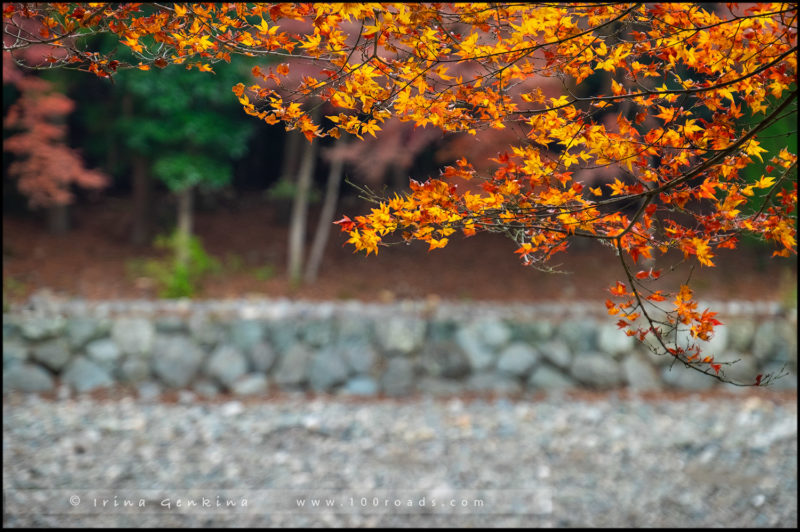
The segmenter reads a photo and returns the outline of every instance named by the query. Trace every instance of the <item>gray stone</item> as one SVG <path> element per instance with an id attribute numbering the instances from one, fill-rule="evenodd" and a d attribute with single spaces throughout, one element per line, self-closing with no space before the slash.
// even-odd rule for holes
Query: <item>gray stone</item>
<path id="1" fill-rule="evenodd" d="M 74 395 L 68 384 L 61 382 L 57 387 L 55 392 L 56 398 L 60 401 L 65 401 L 70 399 Z"/>
<path id="2" fill-rule="evenodd" d="M 117 345 L 123 354 L 149 354 L 153 346 L 155 338 L 155 330 L 152 324 L 147 320 L 143 318 L 123 318 L 115 321 L 111 330 L 111 338 Z"/>
<path id="3" fill-rule="evenodd" d="M 32 348 L 32 358 L 37 361 L 46 366 L 50 369 L 57 372 L 65 366 L 69 360 L 70 356 L 70 352 L 68 344 L 64 339 L 49 340 L 37 345 Z"/>
<path id="4" fill-rule="evenodd" d="M 537 363 L 540 357 L 538 352 L 528 344 L 520 342 L 515 342 L 504 349 L 500 354 L 497 365 L 497 368 L 499 372 L 518 377 L 526 377 Z"/>
<path id="5" fill-rule="evenodd" d="M 756 323 L 751 319 L 737 319 L 728 321 L 726 320 L 729 338 L 728 341 L 730 349 L 737 352 L 745 352 L 749 351 L 753 341 L 753 337 L 756 329 Z"/>
<path id="6" fill-rule="evenodd" d="M 348 367 L 343 358 L 337 350 L 328 348 L 319 351 L 313 355 L 309 369 L 309 383 L 312 390 L 320 392 L 327 392 L 332 388 L 346 380 L 349 372 Z"/>
<path id="7" fill-rule="evenodd" d="M 496 318 L 487 318 L 476 321 L 473 326 L 478 337 L 485 346 L 493 348 L 498 348 L 503 346 L 511 339 L 512 333 L 511 329 L 502 321 Z"/>
<path id="8" fill-rule="evenodd" d="M 308 321 L 304 324 L 303 329 L 302 340 L 309 345 L 316 347 L 328 345 L 334 341 L 335 333 L 331 320 L 322 320 L 316 319 Z"/>
<path id="9" fill-rule="evenodd" d="M 700 346 L 701 340 L 692 336 L 691 330 L 687 325 L 680 324 L 675 332 L 675 345 L 688 351 L 690 349 L 695 345 Z"/>
<path id="10" fill-rule="evenodd" d="M 349 368 L 355 373 L 360 374 L 370 373 L 378 359 L 378 355 L 374 348 L 364 342 L 359 344 L 354 344 L 344 345 L 340 344 L 340 351 Z"/>
<path id="11" fill-rule="evenodd" d="M 233 382 L 246 373 L 248 369 L 248 363 L 246 358 L 237 348 L 230 346 L 219 346 L 211 355 L 207 361 L 204 370 L 205 374 L 214 378 L 224 387 L 229 388 Z"/>
<path id="12" fill-rule="evenodd" d="M 204 354 L 194 342 L 182 336 L 166 336 L 159 335 L 153 345 L 153 359 L 152 363 L 153 373 L 162 381 L 169 386 L 182 388 L 190 383 L 201 366 L 204 359 Z"/>
<path id="13" fill-rule="evenodd" d="M 13 316 L 9 314 L 3 314 L 2 328 L 3 334 L 2 336 L 3 340 L 9 340 L 18 336 L 21 330 L 17 322 L 17 317 Z"/>
<path id="14" fill-rule="evenodd" d="M 550 366 L 545 365 L 541 365 L 534 369 L 527 381 L 527 387 L 534 390 L 550 391 L 570 389 L 577 387 L 578 384 L 558 370 Z"/>
<path id="15" fill-rule="evenodd" d="M 418 380 L 417 389 L 422 393 L 431 395 L 435 397 L 439 397 L 456 396 L 462 394 L 464 390 L 460 381 L 425 376 Z"/>
<path id="16" fill-rule="evenodd" d="M 571 366 L 571 375 L 577 380 L 595 388 L 607 389 L 616 387 L 624 383 L 622 372 L 618 364 L 614 361 L 610 355 L 603 353 L 591 352 L 575 358 Z"/>
<path id="17" fill-rule="evenodd" d="M 178 316 L 171 315 L 156 317 L 155 324 L 155 329 L 157 333 L 168 334 L 175 334 L 187 331 L 187 325 L 185 321 Z"/>
<path id="18" fill-rule="evenodd" d="M 67 320 L 65 332 L 71 348 L 77 350 L 81 348 L 91 341 L 101 337 L 109 332 L 110 325 L 107 321 L 101 322 L 95 319 L 86 317 L 79 317 Z"/>
<path id="19" fill-rule="evenodd" d="M 709 340 L 701 344 L 701 349 L 708 355 L 718 356 L 729 348 L 730 344 L 730 327 L 724 324 L 714 327 L 713 333 Z"/>
<path id="20" fill-rule="evenodd" d="M 260 395 L 268 393 L 268 382 L 266 376 L 262 374 L 249 374 L 242 377 L 233 383 L 231 390 L 234 395 L 243 396 Z"/>
<path id="21" fill-rule="evenodd" d="M 121 356 L 121 352 L 115 343 L 109 339 L 101 339 L 90 342 L 86 347 L 87 357 L 109 372 L 113 372 L 115 367 Z"/>
<path id="22" fill-rule="evenodd" d="M 662 380 L 671 387 L 682 389 L 699 391 L 708 390 L 714 387 L 718 381 L 714 377 L 703 374 L 695 370 L 685 367 L 683 363 L 677 362 L 662 369 Z"/>
<path id="23" fill-rule="evenodd" d="M 774 362 L 764 365 L 762 372 L 765 376 L 772 375 L 774 376 L 772 381 L 767 383 L 767 389 L 778 390 L 797 390 L 798 378 L 797 373 L 784 365 L 785 364 Z"/>
<path id="24" fill-rule="evenodd" d="M 17 340 L 12 340 L 3 340 L 3 368 L 4 370 L 14 365 L 25 362 L 29 356 L 30 350 L 26 344 Z"/>
<path id="25" fill-rule="evenodd" d="M 406 355 L 419 348 L 422 344 L 426 330 L 426 326 L 425 322 L 417 318 L 397 317 L 382 322 L 376 326 L 375 335 L 379 346 L 387 355 Z"/>
<path id="26" fill-rule="evenodd" d="M 728 345 L 728 326 L 720 325 L 714 328 L 713 334 L 707 341 L 691 336 L 690 329 L 684 326 L 679 328 L 677 332 L 676 339 L 677 345 L 685 348 L 694 344 L 700 348 L 702 356 L 717 356 L 726 350 Z"/>
<path id="27" fill-rule="evenodd" d="M 295 321 L 285 320 L 270 322 L 266 328 L 266 337 L 274 348 L 281 354 L 285 353 L 298 342 L 298 327 Z"/>
<path id="28" fill-rule="evenodd" d="M 282 385 L 294 386 L 303 384 L 308 379 L 308 368 L 314 353 L 308 347 L 303 344 L 295 344 L 286 351 L 280 358 L 278 365 L 274 372 L 274 379 L 277 384 Z"/>
<path id="29" fill-rule="evenodd" d="M 386 395 L 391 396 L 399 396 L 408 394 L 413 391 L 414 381 L 414 376 L 413 365 L 408 359 L 402 358 L 393 358 L 389 360 L 386 368 L 380 379 L 381 384 L 381 388 Z"/>
<path id="30" fill-rule="evenodd" d="M 177 403 L 182 404 L 190 405 L 195 403 L 197 399 L 197 394 L 190 390 L 179 390 L 177 394 Z"/>
<path id="31" fill-rule="evenodd" d="M 794 359 L 796 364 L 797 342 L 796 337 L 797 331 L 796 325 L 793 327 L 785 322 L 780 322 L 773 320 L 769 320 L 761 323 L 757 328 L 754 338 L 752 349 L 753 354 L 761 361 L 789 361 Z"/>
<path id="32" fill-rule="evenodd" d="M 518 393 L 522 390 L 522 386 L 518 380 L 508 376 L 485 372 L 472 375 L 468 378 L 465 384 L 465 388 L 470 391 L 481 392 L 490 392 L 505 395 Z"/>
<path id="33" fill-rule="evenodd" d="M 42 288 L 34 291 L 29 297 L 27 302 L 27 306 L 35 311 L 52 313 L 57 311 L 58 303 L 64 301 L 49 288 Z"/>
<path id="34" fill-rule="evenodd" d="M 453 338 L 458 328 L 458 322 L 451 320 L 440 320 L 436 319 L 428 323 L 428 341 L 436 343 L 449 341 Z"/>
<path id="35" fill-rule="evenodd" d="M 4 392 L 13 390 L 34 393 L 53 391 L 54 387 L 54 379 L 48 371 L 37 365 L 28 363 L 20 363 L 13 366 L 3 372 L 3 388 Z"/>
<path id="36" fill-rule="evenodd" d="M 455 338 L 456 342 L 466 355 L 473 371 L 481 371 L 489 368 L 495 363 L 495 351 L 489 348 L 483 344 L 474 328 L 467 326 L 463 326 L 457 332 Z"/>
<path id="37" fill-rule="evenodd" d="M 31 340 L 41 340 L 57 336 L 64 328 L 66 324 L 66 320 L 60 316 L 46 318 L 42 317 L 33 317 L 22 320 L 20 327 L 22 336 L 26 339 Z"/>
<path id="38" fill-rule="evenodd" d="M 555 340 L 539 346 L 538 350 L 541 355 L 550 362 L 559 367 L 564 368 L 568 368 L 572 360 L 572 354 L 569 348 L 565 342 Z"/>
<path id="39" fill-rule="evenodd" d="M 470 364 L 467 357 L 459 346 L 454 341 L 443 341 L 441 342 L 429 342 L 425 345 L 419 355 L 422 368 L 426 374 L 434 377 L 457 378 L 461 377 L 469 373 L 470 369 Z"/>
<path id="40" fill-rule="evenodd" d="M 206 379 L 200 379 L 194 382 L 192 387 L 193 391 L 199 395 L 204 397 L 211 398 L 215 397 L 219 395 L 220 391 L 219 387 L 213 381 Z"/>
<path id="41" fill-rule="evenodd" d="M 213 347 L 222 342 L 224 337 L 224 330 L 217 322 L 209 320 L 204 314 L 199 313 L 190 315 L 188 322 L 188 328 L 193 340 L 203 347 Z"/>
<path id="42" fill-rule="evenodd" d="M 230 326 L 230 338 L 232 346 L 243 352 L 248 352 L 263 340 L 265 330 L 262 322 L 255 320 L 245 319 L 247 320 L 236 320 Z"/>
<path id="43" fill-rule="evenodd" d="M 119 380 L 125 383 L 133 383 L 143 381 L 147 379 L 151 376 L 150 371 L 150 365 L 147 359 L 146 359 L 141 356 L 133 355 L 127 357 L 122 363 L 118 371 Z"/>
<path id="44" fill-rule="evenodd" d="M 625 334 L 625 330 L 621 329 L 614 325 L 608 324 L 600 326 L 597 336 L 597 346 L 600 351 L 613 355 L 619 355 L 632 351 L 634 346 L 634 338 Z"/>
<path id="45" fill-rule="evenodd" d="M 345 314 L 340 316 L 337 321 L 338 337 L 336 341 L 338 345 L 352 345 L 350 344 L 360 345 L 369 344 L 374 332 L 371 321 L 364 319 L 364 316 Z"/>
<path id="46" fill-rule="evenodd" d="M 155 400 L 159 398 L 162 393 L 162 388 L 159 383 L 152 381 L 145 381 L 138 384 L 136 388 L 139 399 L 146 400 Z"/>
<path id="47" fill-rule="evenodd" d="M 759 372 L 758 361 L 752 354 L 744 354 L 733 351 L 728 351 L 720 355 L 715 357 L 715 362 L 721 363 L 737 361 L 729 365 L 722 365 L 720 375 L 727 380 L 742 384 L 750 384 L 754 383 L 756 377 Z"/>
<path id="48" fill-rule="evenodd" d="M 582 320 L 569 319 L 559 324 L 557 331 L 557 336 L 563 340 L 569 347 L 574 354 L 578 356 L 595 350 L 596 342 L 597 326 L 594 321 L 584 319 Z"/>
<path id="49" fill-rule="evenodd" d="M 253 346 L 249 353 L 249 357 L 253 368 L 256 372 L 267 373 L 273 366 L 277 358 L 277 354 L 273 348 L 267 342 L 263 341 Z"/>
<path id="50" fill-rule="evenodd" d="M 533 345 L 548 341 L 552 336 L 555 329 L 553 322 L 541 320 L 534 320 L 536 321 L 513 322 L 509 325 L 515 339 L 527 342 Z"/>
<path id="51" fill-rule="evenodd" d="M 632 353 L 624 358 L 621 365 L 629 389 L 636 391 L 653 390 L 657 390 L 663 388 L 662 383 L 658 373 L 653 366 L 644 356 L 638 353 Z"/>
<path id="52" fill-rule="evenodd" d="M 97 364 L 84 357 L 79 356 L 73 359 L 63 374 L 62 379 L 72 388 L 79 393 L 112 386 L 114 381 L 109 372 Z"/>
<path id="53" fill-rule="evenodd" d="M 340 393 L 347 395 L 368 396 L 375 396 L 378 392 L 378 383 L 372 378 L 365 376 L 357 376 L 348 380 L 342 388 L 341 387 Z"/>

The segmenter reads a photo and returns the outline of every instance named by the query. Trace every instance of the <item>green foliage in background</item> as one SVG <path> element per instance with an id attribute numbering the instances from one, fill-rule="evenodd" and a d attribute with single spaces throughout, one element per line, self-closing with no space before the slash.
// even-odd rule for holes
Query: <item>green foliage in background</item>
<path id="1" fill-rule="evenodd" d="M 193 236 L 188 237 L 188 260 L 186 265 L 181 265 L 177 259 L 179 240 L 180 236 L 177 230 L 171 234 L 158 236 L 155 240 L 154 244 L 157 249 L 169 252 L 165 258 L 136 260 L 129 263 L 129 271 L 131 275 L 152 278 L 159 285 L 159 296 L 163 298 L 190 298 L 196 295 L 199 283 L 206 274 L 221 272 L 221 267 L 219 261 L 207 253 L 199 237 Z"/>
<path id="2" fill-rule="evenodd" d="M 274 265 L 268 263 L 253 270 L 253 273 L 257 280 L 262 281 L 267 281 L 273 278 L 276 273 L 276 269 Z"/>
<path id="3" fill-rule="evenodd" d="M 295 181 L 283 178 L 279 178 L 266 192 L 266 197 L 272 200 L 289 200 L 294 198 L 297 194 L 297 184 Z M 321 200 L 321 195 L 320 191 L 312 187 L 309 191 L 309 197 L 308 201 L 311 203 L 315 203 Z"/>
<path id="4" fill-rule="evenodd" d="M 3 312 L 6 312 L 10 310 L 11 301 L 21 298 L 28 290 L 28 285 L 21 281 L 10 276 L 4 276 L 3 281 Z"/>
<path id="5" fill-rule="evenodd" d="M 163 156 L 155 160 L 153 168 L 154 174 L 174 192 L 188 187 L 199 185 L 207 187 L 217 187 L 222 186 L 230 182 L 232 175 L 231 164 L 225 164 L 214 158 L 199 154 L 177 153 Z"/>
<path id="6" fill-rule="evenodd" d="M 777 154 L 783 149 L 787 147 L 791 150 L 796 150 L 798 145 L 797 125 L 793 114 L 784 117 L 768 127 L 758 137 L 761 148 L 766 149 L 768 154 Z M 754 158 L 753 164 L 744 169 L 742 173 L 749 183 L 754 183 L 764 176 L 779 178 L 781 173 L 780 167 L 768 172 L 767 167 L 771 165 L 770 158 L 765 158 L 763 162 Z M 756 189 L 753 196 L 749 198 L 742 210 L 748 212 L 754 213 L 760 210 L 771 189 Z M 763 240 L 750 233 L 743 233 L 742 242 L 752 248 L 760 248 L 768 246 Z M 791 177 L 778 185 L 784 189 L 790 189 L 794 183 Z M 756 122 L 759 117 L 751 115 L 746 122 Z"/>
<path id="7" fill-rule="evenodd" d="M 214 188 L 230 183 L 232 175 L 232 163 L 246 154 L 248 140 L 254 130 L 254 124 L 247 119 L 228 87 L 250 74 L 238 64 L 219 64 L 216 75 L 201 76 L 180 68 L 167 68 L 153 72 L 129 71 L 121 72 L 117 79 L 120 89 L 133 96 L 135 112 L 122 114 L 118 119 L 116 127 L 127 149 L 148 157 L 153 162 L 154 175 L 174 191 L 197 185 Z"/>
<path id="8" fill-rule="evenodd" d="M 260 281 L 266 281 L 274 277 L 276 273 L 276 269 L 274 265 L 268 262 L 256 267 L 249 266 L 241 255 L 234 253 L 227 253 L 223 261 L 222 269 L 224 273 L 233 274 L 244 274 L 251 275 Z"/>
<path id="9" fill-rule="evenodd" d="M 136 69 L 123 70 L 115 74 L 113 83 L 80 73 L 60 70 L 46 73 L 45 77 L 69 93 L 78 103 L 74 120 L 78 132 L 85 140 L 84 148 L 91 158 L 101 161 L 108 172 L 121 179 L 129 172 L 132 156 L 148 159 L 155 176 L 173 192 L 192 186 L 217 188 L 231 182 L 233 163 L 246 155 L 249 140 L 256 131 L 256 122 L 245 114 L 230 87 L 250 79 L 254 59 L 236 56 L 231 63 L 215 63 L 213 74 L 188 71 L 181 64 L 144 71 Z M 88 44 L 123 61 L 138 62 L 129 50 L 107 34 Z M 145 4 L 140 8 L 145 13 L 151 8 Z"/>

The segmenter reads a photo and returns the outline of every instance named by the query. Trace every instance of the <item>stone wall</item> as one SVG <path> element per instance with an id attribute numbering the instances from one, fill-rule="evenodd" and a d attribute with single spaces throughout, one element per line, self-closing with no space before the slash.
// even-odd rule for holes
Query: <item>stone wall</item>
<path id="1" fill-rule="evenodd" d="M 625 335 L 603 311 L 603 303 L 583 302 L 528 305 L 454 304 L 434 301 L 369 304 L 354 302 L 298 302 L 286 300 L 235 300 L 212 302 L 166 301 L 65 301 L 33 297 L 28 305 L 11 308 L 3 317 L 3 388 L 7 390 L 72 393 L 123 384 L 153 395 L 170 388 L 189 389 L 206 397 L 227 392 L 241 396 L 281 390 L 300 390 L 338 394 L 399 396 L 417 392 L 444 395 L 466 392 L 510 393 L 573 388 L 606 389 L 624 387 L 639 390 L 678 388 L 704 390 L 727 385 L 649 353 L 645 346 Z M 797 354 L 797 309 L 786 310 L 773 303 L 727 302 L 699 304 L 701 309 L 711 305 L 725 323 L 705 348 L 719 361 L 741 360 L 726 370 L 729 378 L 746 379 L 785 367 L 791 374 L 775 383 L 775 388 L 796 388 Z"/>

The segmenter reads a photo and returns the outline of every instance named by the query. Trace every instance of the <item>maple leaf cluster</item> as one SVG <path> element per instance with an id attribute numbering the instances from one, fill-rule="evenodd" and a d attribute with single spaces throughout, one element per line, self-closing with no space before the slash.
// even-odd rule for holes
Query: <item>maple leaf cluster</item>
<path id="1" fill-rule="evenodd" d="M 471 136 L 487 130 L 508 130 L 517 138 L 492 160 L 492 170 L 479 172 L 464 156 L 427 181 L 411 181 L 409 192 L 389 198 L 373 196 L 377 205 L 370 213 L 337 221 L 356 250 L 374 254 L 393 237 L 426 242 L 431 250 L 444 247 L 455 233 L 500 232 L 514 240 L 523 263 L 541 268 L 576 237 L 599 240 L 616 251 L 627 281 L 613 286 L 607 308 L 631 336 L 654 338 L 656 349 L 703 373 L 725 380 L 721 364 L 695 346 L 677 347 L 666 339 L 681 326 L 688 326 L 693 339 L 708 340 L 719 322 L 711 310 L 698 311 L 689 289 L 682 285 L 669 308 L 670 294 L 647 287 L 660 276 L 653 270 L 636 272 L 636 265 L 676 250 L 702 267 L 713 267 L 717 249 L 736 249 L 740 234 L 754 235 L 774 244 L 774 256 L 796 256 L 797 157 L 794 145 L 768 154 L 759 135 L 797 109 L 797 6 L 786 2 L 728 5 L 684 3 L 558 4 L 401 4 L 257 4 L 217 3 L 157 5 L 95 3 L 91 4 L 8 4 L 4 9 L 4 51 L 17 52 L 37 42 L 54 48 L 47 65 L 83 69 L 108 78 L 118 69 L 182 64 L 205 72 L 236 54 L 285 58 L 281 65 L 253 69 L 253 77 L 232 88 L 247 115 L 301 131 L 309 141 L 326 136 L 376 137 L 389 118 Z M 78 46 L 84 34 L 115 33 L 137 60 L 126 63 Z M 325 103 L 338 110 L 315 121 L 310 108 Z M 763 174 L 754 181 L 745 179 L 745 170 L 763 166 Z M 609 177 L 607 184 L 586 185 L 598 172 Z M 316 67 L 309 73 L 292 77 L 301 62 Z M 563 87 L 557 96 L 541 90 L 555 81 Z M 39 21 L 39 33 L 23 29 L 29 20 Z"/>

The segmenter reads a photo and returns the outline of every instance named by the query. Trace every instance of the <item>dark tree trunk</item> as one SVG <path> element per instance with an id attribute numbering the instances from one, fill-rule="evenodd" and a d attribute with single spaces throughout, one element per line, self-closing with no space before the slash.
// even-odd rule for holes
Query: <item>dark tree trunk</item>
<path id="1" fill-rule="evenodd" d="M 150 163 L 144 156 L 138 155 L 134 155 L 132 159 L 132 189 L 133 194 L 132 217 L 133 215 L 130 237 L 131 243 L 135 245 L 143 245 L 149 242 L 151 231 L 151 215 L 150 211 L 151 197 L 151 190 Z"/>
<path id="2" fill-rule="evenodd" d="M 69 232 L 70 228 L 69 206 L 65 204 L 63 205 L 56 205 L 52 206 L 47 209 L 47 226 L 49 233 L 56 235 L 62 235 Z"/>
<path id="3" fill-rule="evenodd" d="M 298 170 L 300 154 L 302 145 L 303 135 L 298 131 L 292 131 L 286 133 L 286 139 L 281 170 L 280 179 L 285 180 L 294 181 L 296 175 Z"/>
<path id="4" fill-rule="evenodd" d="M 145 155 L 133 152 L 131 157 L 132 206 L 131 211 L 132 217 L 129 238 L 132 245 L 144 245 L 149 243 L 151 235 L 151 214 L 150 210 L 151 198 L 151 162 Z M 122 114 L 127 117 L 132 117 L 134 113 L 134 102 L 131 93 L 126 93 L 122 96 L 121 107 Z M 116 139 L 112 139 L 112 147 L 109 151 L 109 168 L 113 169 L 111 158 L 111 153 L 117 151 L 112 148 L 117 146 Z"/>
<path id="5" fill-rule="evenodd" d="M 395 190 L 404 190 L 408 188 L 409 184 L 409 179 L 407 169 L 397 165 L 393 165 L 391 168 L 391 176 L 392 184 Z"/>

